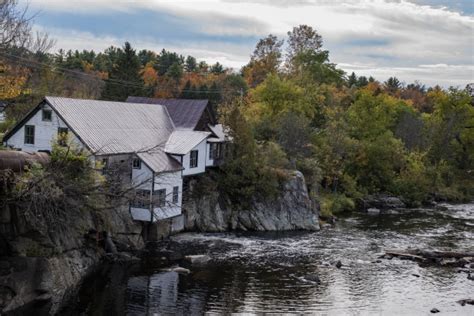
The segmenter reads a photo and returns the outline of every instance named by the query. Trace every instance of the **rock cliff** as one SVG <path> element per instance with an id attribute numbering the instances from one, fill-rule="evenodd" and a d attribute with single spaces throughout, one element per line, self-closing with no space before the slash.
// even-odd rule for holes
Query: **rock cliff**
<path id="1" fill-rule="evenodd" d="M 0 314 L 4 315 L 15 314 L 27 314 L 33 311 L 37 314 L 53 314 L 62 308 L 61 304 L 73 295 L 83 279 L 101 260 L 105 256 L 104 243 L 104 234 L 100 232 L 105 229 L 119 247 L 125 250 L 137 249 L 143 246 L 143 242 L 140 236 L 141 226 L 131 220 L 127 209 L 112 211 L 105 211 L 99 214 L 77 209 L 57 212 L 55 222 L 46 222 L 38 212 L 37 218 L 26 218 L 15 208 L 6 206 L 2 209 L 0 223 Z"/>
<path id="2" fill-rule="evenodd" d="M 85 277 L 106 258 L 116 258 L 105 253 L 107 248 L 113 252 L 116 246 L 120 252 L 131 252 L 143 248 L 142 223 L 132 221 L 127 207 L 114 210 L 94 212 L 79 209 L 61 210 L 56 211 L 54 221 L 47 221 L 41 214 L 41 209 L 35 216 L 27 217 L 14 207 L 3 205 L 0 210 L 0 315 L 19 314 L 54 314 L 62 310 L 64 302 L 70 302 Z M 254 201 L 250 209 L 240 209 L 224 200 L 218 192 L 212 192 L 188 201 L 183 207 L 185 211 L 185 226 L 187 230 L 205 231 L 212 232 L 234 230 L 272 231 L 277 230 L 319 230 L 318 213 L 317 208 L 313 207 L 307 191 L 303 175 L 295 171 L 283 186 L 283 190 L 277 198 L 260 201 Z M 110 237 L 115 245 L 110 246 Z"/>
<path id="3" fill-rule="evenodd" d="M 219 232 L 231 230 L 256 231 L 310 230 L 319 230 L 318 210 L 309 197 L 304 178 L 301 172 L 296 171 L 291 174 L 289 178 L 283 185 L 283 190 L 277 198 L 262 200 L 264 201 L 253 201 L 251 207 L 247 209 L 241 209 L 231 204 L 223 198 L 219 192 L 210 192 L 205 195 L 191 199 L 184 203 L 183 208 L 183 212 L 185 215 L 185 229 L 190 231 Z"/>

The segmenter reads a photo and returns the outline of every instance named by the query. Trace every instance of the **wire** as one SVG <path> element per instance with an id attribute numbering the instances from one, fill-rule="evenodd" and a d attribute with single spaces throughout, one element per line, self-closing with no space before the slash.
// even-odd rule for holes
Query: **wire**
<path id="1" fill-rule="evenodd" d="M 39 69 L 43 67 L 51 68 L 50 71 L 61 74 L 68 73 L 84 77 L 88 77 L 95 81 L 104 81 L 115 85 L 133 87 L 140 88 L 144 88 L 143 86 L 133 82 L 124 80 L 112 79 L 110 78 L 106 79 L 102 79 L 94 75 L 90 74 L 80 71 L 74 70 L 36 61 L 19 56 L 3 52 L 0 52 L 0 56 L 11 59 L 12 58 L 17 60 L 15 62 L 24 66 Z M 176 88 L 175 92 L 186 92 L 195 93 L 214 94 L 218 94 L 224 92 L 229 92 L 240 93 L 240 89 L 211 89 L 202 91 L 200 90 L 182 89 Z M 159 90 L 163 88 L 158 87 Z"/>

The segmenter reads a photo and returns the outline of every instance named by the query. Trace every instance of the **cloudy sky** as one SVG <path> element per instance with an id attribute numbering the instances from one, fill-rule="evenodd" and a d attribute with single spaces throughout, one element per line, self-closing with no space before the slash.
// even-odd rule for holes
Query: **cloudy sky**
<path id="1" fill-rule="evenodd" d="M 391 76 L 395 76 L 407 83 L 418 80 L 428 85 L 461 86 L 474 81 L 474 0 L 340 0 L 261 0 L 257 1 L 223 0 L 193 1 L 167 0 L 23 0 L 22 4 L 29 3 L 31 12 L 38 12 L 35 21 L 35 28 L 50 33 L 57 41 L 55 49 L 87 49 L 102 50 L 112 45 L 121 46 L 124 41 L 129 41 L 138 49 L 146 48 L 158 51 L 164 48 L 185 55 L 189 54 L 211 63 L 218 61 L 227 66 L 237 69 L 246 63 L 258 39 L 271 33 L 283 38 L 288 30 L 300 24 L 312 25 L 323 37 L 324 48 L 329 50 L 331 61 L 336 63 L 347 72 L 355 71 L 359 75 L 373 76 L 382 81 Z"/>

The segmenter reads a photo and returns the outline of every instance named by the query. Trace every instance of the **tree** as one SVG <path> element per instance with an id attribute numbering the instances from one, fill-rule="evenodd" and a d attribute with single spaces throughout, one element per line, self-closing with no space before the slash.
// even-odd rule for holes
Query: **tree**
<path id="1" fill-rule="evenodd" d="M 246 94 L 248 89 L 248 85 L 242 76 L 238 74 L 229 74 L 221 81 L 222 99 L 223 103 L 229 103 L 237 98 L 243 98 Z"/>
<path id="2" fill-rule="evenodd" d="M 209 66 L 208 65 L 205 61 L 200 61 L 198 65 L 198 69 L 200 73 L 207 73 L 208 71 Z"/>
<path id="3" fill-rule="evenodd" d="M 171 66 L 175 64 L 182 66 L 184 62 L 184 57 L 174 52 L 170 52 L 163 49 L 159 55 L 157 59 L 157 64 L 156 64 L 158 75 L 161 76 L 165 75 L 168 71 Z M 176 70 L 176 66 L 174 66 L 175 68 Z"/>
<path id="4" fill-rule="evenodd" d="M 224 69 L 222 65 L 218 62 L 217 62 L 211 66 L 210 72 L 214 74 L 220 74 L 224 73 Z"/>
<path id="5" fill-rule="evenodd" d="M 123 49 L 119 50 L 119 55 L 117 60 L 117 64 L 113 66 L 112 70 L 109 75 L 109 79 L 105 80 L 106 84 L 101 98 L 107 100 L 125 101 L 128 96 L 138 96 L 144 94 L 144 83 L 140 73 L 140 62 L 135 52 L 132 48 L 129 42 L 126 42 Z"/>
<path id="6" fill-rule="evenodd" d="M 348 81 L 347 83 L 349 87 L 351 87 L 357 85 L 357 77 L 355 73 L 353 71 L 349 77 L 348 76 Z"/>
<path id="7" fill-rule="evenodd" d="M 305 25 L 299 25 L 298 27 L 294 27 L 291 31 L 287 32 L 288 38 L 287 42 L 288 46 L 287 51 L 287 62 L 291 64 L 294 57 L 301 53 L 308 52 L 319 52 L 322 46 L 322 37 L 311 26 Z"/>
<path id="8" fill-rule="evenodd" d="M 154 64 L 157 62 L 157 58 L 155 53 L 152 51 L 144 49 L 145 50 L 141 50 L 138 54 L 138 57 L 142 66 L 146 66 L 148 64 Z"/>
<path id="9" fill-rule="evenodd" d="M 31 19 L 26 16 L 26 9 L 20 11 L 17 7 L 17 0 L 3 0 L 0 4 L 0 29 L 2 30 L 0 34 L 0 52 L 6 50 L 11 47 L 25 47 L 31 39 Z"/>
<path id="10" fill-rule="evenodd" d="M 192 56 L 187 56 L 185 63 L 185 70 L 188 72 L 195 72 L 197 69 L 197 63 L 196 58 L 195 58 Z"/>
<path id="11" fill-rule="evenodd" d="M 28 73 L 26 69 L 19 67 L 13 67 L 5 63 L 0 59 L 0 100 L 12 99 L 16 97 L 22 93 L 22 89 L 26 82 Z"/>
<path id="12" fill-rule="evenodd" d="M 179 83 L 180 80 L 183 76 L 183 68 L 181 64 L 177 62 L 174 62 L 168 69 L 165 75 L 171 78 L 177 83 Z"/>
<path id="13" fill-rule="evenodd" d="M 154 70 L 154 66 L 153 62 L 148 62 L 143 69 L 142 74 L 142 76 L 145 86 L 150 87 L 155 86 L 157 82 L 157 73 L 155 69 Z"/>
<path id="14" fill-rule="evenodd" d="M 395 95 L 399 90 L 402 86 L 401 82 L 395 77 L 391 77 L 386 81 L 384 83 L 384 87 L 388 94 Z"/>
<path id="15" fill-rule="evenodd" d="M 259 40 L 248 64 L 243 67 L 242 71 L 246 80 L 251 87 L 254 87 L 263 81 L 269 73 L 277 73 L 281 62 L 281 48 L 283 44 L 283 40 L 278 40 L 277 36 L 271 35 Z"/>
<path id="16" fill-rule="evenodd" d="M 288 112 L 281 115 L 278 121 L 277 142 L 284 150 L 293 161 L 310 153 L 310 139 L 311 135 L 310 120 L 302 115 L 299 115 L 293 112 Z"/>
<path id="17" fill-rule="evenodd" d="M 368 85 L 369 81 L 365 76 L 360 76 L 357 81 L 357 86 L 360 87 L 364 87 Z"/>

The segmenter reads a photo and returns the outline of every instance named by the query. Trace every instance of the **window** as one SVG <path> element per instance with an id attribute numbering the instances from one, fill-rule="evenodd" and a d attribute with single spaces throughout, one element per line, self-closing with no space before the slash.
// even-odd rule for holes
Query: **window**
<path id="1" fill-rule="evenodd" d="M 102 174 L 106 174 L 106 173 L 108 166 L 109 162 L 108 158 L 103 158 L 101 159 L 102 165 Z"/>
<path id="2" fill-rule="evenodd" d="M 196 150 L 194 150 L 190 152 L 190 168 L 196 168 L 198 165 L 198 151 Z"/>
<path id="3" fill-rule="evenodd" d="M 164 207 L 166 204 L 166 189 L 161 189 L 153 192 L 155 197 L 154 200 L 155 206 L 160 207 Z"/>
<path id="4" fill-rule="evenodd" d="M 67 144 L 67 140 L 68 128 L 63 127 L 59 127 L 58 130 L 58 144 L 61 146 L 66 146 Z"/>
<path id="5" fill-rule="evenodd" d="M 177 186 L 173 187 L 172 203 L 177 204 L 179 200 L 179 188 L 180 187 Z"/>
<path id="6" fill-rule="evenodd" d="M 221 144 L 219 143 L 210 143 L 209 159 L 212 160 L 221 158 Z"/>
<path id="7" fill-rule="evenodd" d="M 141 160 L 138 158 L 134 158 L 132 162 L 132 168 L 135 169 L 141 169 Z"/>
<path id="8" fill-rule="evenodd" d="M 215 157 L 215 149 L 216 147 L 214 143 L 210 143 L 209 158 L 211 160 L 213 160 Z"/>
<path id="9" fill-rule="evenodd" d="M 31 125 L 25 125 L 24 134 L 24 143 L 27 144 L 34 144 L 35 134 L 35 126 Z"/>
<path id="10" fill-rule="evenodd" d="M 52 119 L 52 111 L 47 109 L 43 109 L 42 112 L 42 121 L 51 121 Z"/>
<path id="11" fill-rule="evenodd" d="M 134 199 L 131 203 L 131 207 L 138 208 L 149 208 L 150 202 L 150 192 L 149 190 L 145 190 L 139 189 L 140 190 L 136 190 L 135 198 Z"/>

